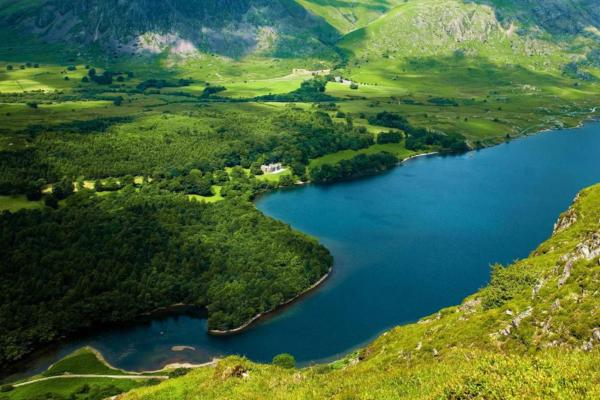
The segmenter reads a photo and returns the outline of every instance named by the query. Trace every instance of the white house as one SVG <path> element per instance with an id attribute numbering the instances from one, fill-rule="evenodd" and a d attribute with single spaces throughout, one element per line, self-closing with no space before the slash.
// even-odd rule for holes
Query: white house
<path id="1" fill-rule="evenodd" d="M 270 173 L 272 174 L 274 173 L 278 173 L 283 171 L 283 167 L 281 163 L 272 163 L 274 164 L 263 165 L 262 164 L 261 169 L 264 174 Z"/>

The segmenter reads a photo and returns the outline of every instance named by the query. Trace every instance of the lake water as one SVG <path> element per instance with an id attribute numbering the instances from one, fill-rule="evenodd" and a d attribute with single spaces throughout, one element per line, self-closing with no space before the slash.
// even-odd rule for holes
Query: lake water
<path id="1" fill-rule="evenodd" d="M 412 322 L 443 307 L 455 304 L 487 283 L 491 263 L 507 263 L 526 256 L 550 235 L 554 223 L 580 189 L 600 181 L 600 123 L 592 123 L 578 129 L 546 133 L 460 156 L 417 158 L 381 176 L 327 186 L 309 186 L 268 194 L 256 206 L 265 213 L 319 239 L 335 256 L 334 272 L 325 284 L 307 297 L 239 335 L 223 338 L 207 336 L 205 320 L 187 316 L 164 318 L 126 328 L 107 330 L 88 337 L 62 344 L 28 366 L 28 374 L 44 369 L 49 363 L 84 345 L 94 345 L 113 365 L 130 370 L 154 369 L 175 361 L 204 362 L 221 355 L 242 354 L 256 361 L 269 361 L 277 353 L 290 352 L 302 364 L 332 359 L 366 343 L 393 326 Z M 173 353 L 172 346 L 192 346 L 196 349 Z"/>

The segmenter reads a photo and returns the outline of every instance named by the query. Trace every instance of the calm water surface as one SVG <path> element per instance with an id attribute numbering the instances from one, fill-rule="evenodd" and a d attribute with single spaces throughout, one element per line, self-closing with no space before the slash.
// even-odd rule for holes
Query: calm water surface
<path id="1" fill-rule="evenodd" d="M 269 361 L 277 353 L 290 352 L 302 363 L 324 361 L 339 356 L 369 341 L 390 327 L 414 321 L 443 307 L 455 304 L 487 283 L 491 263 L 507 263 L 526 256 L 551 233 L 554 222 L 580 189 L 600 181 L 600 123 L 594 123 L 575 130 L 555 131 L 456 157 L 429 157 L 412 160 L 384 175 L 330 186 L 310 186 L 270 194 L 259 201 L 256 206 L 265 213 L 317 238 L 332 251 L 335 259 L 334 272 L 326 284 L 309 296 L 244 333 L 233 337 L 217 338 L 206 335 L 206 320 L 184 316 L 165 318 L 123 329 L 109 330 L 63 344 L 29 366 L 28 373 L 39 371 L 60 357 L 84 345 L 95 346 L 113 365 L 130 370 L 153 369 L 174 361 L 204 362 L 221 355 L 242 354 L 256 361 Z M 192 346 L 196 349 L 177 353 L 170 349 L 177 345 Z"/>

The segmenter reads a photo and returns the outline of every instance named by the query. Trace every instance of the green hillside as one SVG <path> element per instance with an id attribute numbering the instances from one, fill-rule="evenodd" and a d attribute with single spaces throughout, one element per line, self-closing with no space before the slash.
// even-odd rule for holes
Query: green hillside
<path id="1" fill-rule="evenodd" d="M 297 2 L 304 6 L 314 14 L 323 18 L 341 33 L 347 33 L 353 30 L 363 27 L 383 15 L 395 6 L 404 2 L 404 0 L 352 0 L 348 1 L 326 0 L 297 0 Z"/>
<path id="2" fill-rule="evenodd" d="M 600 310 L 597 294 L 600 289 L 599 273 L 600 237 L 600 185 L 581 192 L 574 204 L 557 222 L 553 235 L 527 258 L 507 267 L 495 266 L 490 284 L 455 307 L 447 308 L 416 323 L 391 330 L 363 349 L 331 364 L 296 370 L 287 370 L 280 367 L 256 364 L 237 357 L 225 358 L 214 368 L 201 368 L 184 377 L 153 387 L 135 390 L 124 396 L 122 400 L 153 400 L 173 398 L 214 399 L 320 399 L 324 398 L 343 399 L 448 399 L 597 398 L 600 394 L 600 369 Z"/>

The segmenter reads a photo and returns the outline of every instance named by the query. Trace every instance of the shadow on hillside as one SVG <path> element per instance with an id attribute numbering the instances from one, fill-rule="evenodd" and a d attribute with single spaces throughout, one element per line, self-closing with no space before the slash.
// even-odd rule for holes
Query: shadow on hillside
<path id="1" fill-rule="evenodd" d="M 206 52 L 232 58 L 240 58 L 259 49 L 262 54 L 276 57 L 307 56 L 306 47 L 319 55 L 339 38 L 339 33 L 322 18 L 311 13 L 294 0 L 177 0 L 149 3 L 144 0 L 135 0 L 114 4 L 100 0 L 91 0 L 84 3 L 76 0 L 58 2 L 0 11 L 0 20 L 7 29 L 20 32 L 17 36 L 34 34 L 39 42 L 76 44 L 86 51 L 96 46 L 109 56 L 130 55 L 140 51 L 156 53 L 158 49 L 163 50 L 187 52 L 194 47 Z M 65 29 L 65 25 L 77 22 L 77 31 Z"/>
<path id="2" fill-rule="evenodd" d="M 582 34 L 586 28 L 591 26 L 600 29 L 600 7 L 596 6 L 597 0 L 577 0 L 573 1 L 555 0 L 515 0 L 511 1 L 491 0 L 464 0 L 464 3 L 487 5 L 494 9 L 498 20 L 507 25 L 514 21 L 526 28 L 539 27 L 551 34 Z"/>

